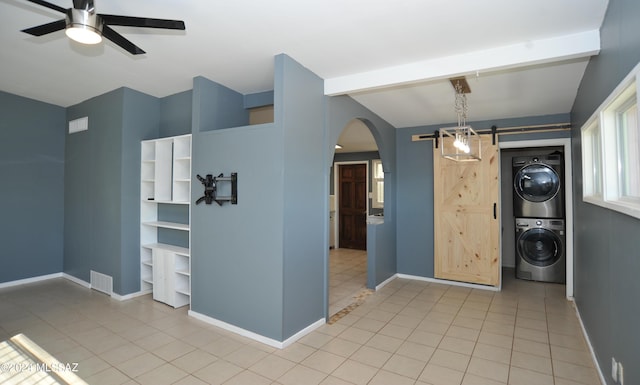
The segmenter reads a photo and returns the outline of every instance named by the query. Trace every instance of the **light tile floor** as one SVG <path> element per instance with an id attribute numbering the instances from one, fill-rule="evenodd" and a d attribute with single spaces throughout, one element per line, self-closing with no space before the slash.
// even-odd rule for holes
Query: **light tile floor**
<path id="1" fill-rule="evenodd" d="M 0 290 L 0 339 L 4 340 L 18 333 L 24 333 L 63 363 L 78 362 L 79 376 L 91 384 L 213 384 L 346 385 L 351 384 L 392 385 L 580 385 L 600 384 L 583 338 L 572 304 L 564 299 L 564 286 L 521 281 L 512 278 L 511 272 L 504 277 L 503 291 L 499 293 L 402 279 L 396 279 L 366 299 L 364 303 L 333 324 L 321 327 L 285 349 L 279 350 L 236 335 L 196 320 L 186 314 L 188 308 L 174 309 L 154 301 L 148 296 L 120 302 L 62 279 L 58 279 Z"/>
<path id="2" fill-rule="evenodd" d="M 356 295 L 366 288 L 367 272 L 367 252 L 362 250 L 339 248 L 330 250 L 329 261 L 329 314 L 332 315 L 351 304 Z"/>

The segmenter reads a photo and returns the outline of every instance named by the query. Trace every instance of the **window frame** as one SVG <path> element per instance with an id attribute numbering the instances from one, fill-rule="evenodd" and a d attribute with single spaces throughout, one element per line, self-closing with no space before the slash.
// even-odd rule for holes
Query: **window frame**
<path id="1" fill-rule="evenodd" d="M 372 183 L 372 203 L 371 207 L 374 208 L 384 209 L 384 170 L 380 159 L 373 159 L 371 162 L 371 166 L 372 173 L 371 177 Z M 378 189 L 378 183 L 382 183 L 383 194 L 382 199 L 379 198 Z M 379 166 L 382 171 L 382 176 L 378 178 L 376 171 Z"/>
<path id="2" fill-rule="evenodd" d="M 590 202 L 603 200 L 603 192 L 602 152 L 602 134 L 598 118 L 586 123 L 582 131 L 582 143 L 583 149 L 582 153 L 583 173 L 583 200 Z"/>
<path id="3" fill-rule="evenodd" d="M 621 131 L 619 118 L 622 112 L 627 111 L 635 105 L 635 129 L 640 131 L 640 113 L 638 93 L 638 86 L 640 79 L 640 62 L 614 90 L 592 115 L 581 128 L 583 179 L 583 201 L 613 210 L 640 219 L 640 196 L 625 196 L 622 190 L 622 180 L 627 177 L 623 172 L 632 172 L 636 184 L 635 189 L 640 189 L 640 169 L 630 168 L 623 168 L 621 158 L 626 152 L 626 147 L 622 147 L 618 137 Z M 636 133 L 636 138 L 640 138 L 640 133 Z"/>

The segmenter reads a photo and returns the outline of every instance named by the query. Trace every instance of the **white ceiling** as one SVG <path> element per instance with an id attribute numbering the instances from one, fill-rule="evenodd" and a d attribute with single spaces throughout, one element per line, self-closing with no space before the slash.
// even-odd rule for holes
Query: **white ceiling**
<path id="1" fill-rule="evenodd" d="M 62 14 L 23 0 L 0 0 L 0 90 L 66 107 L 120 87 L 125 86 L 159 97 L 191 89 L 193 76 L 203 76 L 245 94 L 273 89 L 273 57 L 284 52 L 325 80 L 325 94 L 348 94 L 396 127 L 407 127 L 455 121 L 453 89 L 446 78 L 466 75 L 473 92 L 469 96 L 469 120 L 479 120 L 542 115 L 569 112 L 589 57 L 599 51 L 599 30 L 609 0 L 548 0 L 526 1 L 502 0 L 308 0 L 234 1 L 202 0 L 123 0 L 95 1 L 98 13 L 185 20 L 187 31 L 170 31 L 125 27 L 112 27 L 146 51 L 145 55 L 133 56 L 108 41 L 96 46 L 83 46 L 68 40 L 62 31 L 39 37 L 28 36 L 20 30 L 64 18 Z M 71 7 L 72 0 L 50 0 L 53 4 L 66 8 Z"/>

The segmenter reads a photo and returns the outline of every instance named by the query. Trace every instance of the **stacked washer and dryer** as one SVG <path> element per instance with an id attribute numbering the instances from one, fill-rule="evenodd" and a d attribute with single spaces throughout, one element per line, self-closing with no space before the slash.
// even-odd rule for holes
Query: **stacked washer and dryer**
<path id="1" fill-rule="evenodd" d="M 518 157 L 512 159 L 514 194 L 514 209 L 516 236 L 516 278 L 545 282 L 564 283 L 566 275 L 565 237 L 565 221 L 563 155 L 558 152 L 546 155 Z"/>

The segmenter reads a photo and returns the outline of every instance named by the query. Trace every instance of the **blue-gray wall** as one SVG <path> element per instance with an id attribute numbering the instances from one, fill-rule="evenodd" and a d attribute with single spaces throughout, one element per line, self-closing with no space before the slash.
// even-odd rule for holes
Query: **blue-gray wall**
<path id="1" fill-rule="evenodd" d="M 120 230 L 121 239 L 119 256 L 120 260 L 119 275 L 120 281 L 114 280 L 114 291 L 120 294 L 127 294 L 136 292 L 140 290 L 140 179 L 141 140 L 154 138 L 158 134 L 160 111 L 160 101 L 156 98 L 140 92 L 125 88 L 123 92 L 123 104 L 121 152 L 120 157 L 122 161 L 120 172 L 121 177 L 120 204 L 121 219 Z"/>
<path id="2" fill-rule="evenodd" d="M 451 123 L 437 125 L 397 129 L 397 167 L 398 171 L 397 204 L 398 215 L 397 236 L 397 272 L 404 274 L 430 278 L 434 278 L 433 239 L 434 230 L 433 189 L 433 140 L 412 142 L 412 135 L 423 134 L 430 134 L 442 127 L 451 127 Z M 568 114 L 553 115 L 490 121 L 470 122 L 472 126 L 478 130 L 489 128 L 493 125 L 500 127 L 514 127 L 518 126 L 559 123 L 566 123 L 570 120 Z M 568 137 L 570 132 L 560 132 L 534 133 L 503 135 L 499 136 L 499 141 L 507 141 L 541 139 Z"/>
<path id="3" fill-rule="evenodd" d="M 88 116 L 89 130 L 66 135 L 65 151 L 64 272 L 89 283 L 91 270 L 112 276 L 114 292 L 118 294 L 128 294 L 139 290 L 139 220 L 140 140 L 157 137 L 159 124 L 159 102 L 156 98 L 125 88 L 120 88 L 67 108 L 67 120 Z"/>
<path id="4" fill-rule="evenodd" d="M 0 211 L 3 219 L 0 224 L 0 242 L 2 246 L 0 254 L 0 283 L 60 272 L 62 268 L 63 256 L 64 166 L 65 108 L 5 93 L 0 91 L 0 179 L 2 183 L 0 190 Z"/>
<path id="5" fill-rule="evenodd" d="M 575 293 L 576 303 L 608 384 L 614 384 L 609 374 L 612 356 L 624 365 L 624 384 L 640 384 L 640 367 L 636 364 L 640 353 L 640 335 L 637 331 L 640 320 L 640 303 L 637 299 L 640 295 L 640 257 L 638 236 L 640 232 L 640 220 L 617 212 L 583 202 L 583 171 L 581 165 L 581 145 L 580 128 L 619 83 L 640 61 L 640 2 L 633 0 L 611 0 L 601 29 L 601 53 L 590 60 L 580 86 L 572 112 L 573 133 L 572 148 L 574 171 L 575 211 Z"/>
<path id="6" fill-rule="evenodd" d="M 283 294 L 283 188 L 283 129 L 274 123 L 252 126 L 241 126 L 233 128 L 219 128 L 216 117 L 209 114 L 206 106 L 218 104 L 216 98 L 228 91 L 218 84 L 200 77 L 194 79 L 192 158 L 192 180 L 197 181 L 196 174 L 228 175 L 232 172 L 238 172 L 238 205 L 226 203 L 221 206 L 201 204 L 192 206 L 191 238 L 192 272 L 191 307 L 193 311 L 276 340 L 282 340 Z M 203 186 L 195 181 L 192 185 L 192 203 L 203 195 Z"/>
<path id="7" fill-rule="evenodd" d="M 195 175 L 238 173 L 238 204 L 208 205 L 202 203 L 191 207 L 192 302 L 191 309 L 196 312 L 276 340 L 282 339 L 283 234 L 283 214 L 282 138 L 281 129 L 271 124 L 203 132 L 199 132 L 194 128 L 192 147 L 192 180 L 196 181 Z M 192 186 L 192 203 L 204 194 L 202 185 L 194 182 Z"/>
<path id="8" fill-rule="evenodd" d="M 328 198 L 323 176 L 327 173 L 324 145 L 327 139 L 324 124 L 324 84 L 323 80 L 287 56 L 278 54 L 275 59 L 274 116 L 276 124 L 281 126 L 283 137 L 283 197 L 283 273 L 283 337 L 287 338 L 325 316 L 324 303 L 325 280 L 324 273 L 326 269 L 325 251 L 328 246 L 324 225 L 328 219 Z"/>
<path id="9" fill-rule="evenodd" d="M 201 77 L 194 78 L 193 101 L 193 175 L 238 173 L 238 204 L 208 205 L 203 204 L 192 207 L 192 310 L 196 312 L 278 341 L 283 341 L 315 322 L 325 317 L 328 306 L 325 294 L 328 286 L 328 211 L 329 171 L 333 158 L 333 148 L 340 134 L 349 121 L 355 118 L 363 119 L 377 139 L 389 181 L 385 196 L 390 198 L 388 218 L 381 230 L 379 253 L 372 267 L 374 285 L 395 274 L 395 216 L 393 168 L 395 163 L 395 133 L 394 128 L 348 97 L 329 98 L 324 96 L 322 80 L 287 56 L 278 54 L 275 58 L 273 102 L 274 106 L 274 123 L 228 128 L 207 107 L 221 104 L 216 98 L 238 96 L 225 87 Z M 246 111 L 227 112 L 224 122 L 243 121 Z M 192 202 L 202 195 L 202 187 L 194 183 Z"/>
<path id="10" fill-rule="evenodd" d="M 168 137 L 182 135 L 191 133 L 192 123 L 192 103 L 193 93 L 191 89 L 183 92 L 167 96 L 160 99 L 160 116 L 159 137 Z"/>
<path id="11" fill-rule="evenodd" d="M 249 112 L 244 106 L 245 99 L 243 95 L 231 89 L 200 76 L 193 79 L 194 85 L 192 99 L 192 129 L 196 129 L 199 131 L 205 131 L 245 126 L 249 124 Z"/>

